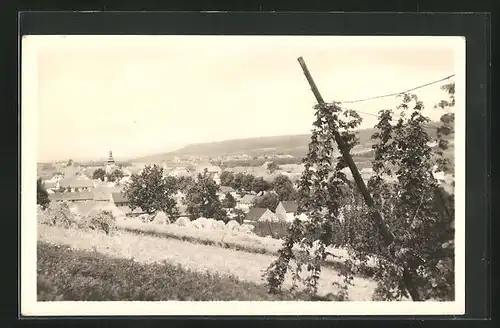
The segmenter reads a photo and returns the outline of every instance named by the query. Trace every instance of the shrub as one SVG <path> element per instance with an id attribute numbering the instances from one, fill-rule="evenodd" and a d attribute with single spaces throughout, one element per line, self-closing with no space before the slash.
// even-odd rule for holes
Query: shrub
<path id="1" fill-rule="evenodd" d="M 60 203 L 51 203 L 48 207 L 44 212 L 41 218 L 41 223 L 54 226 L 58 226 L 66 228 L 69 228 L 77 226 L 77 221 L 75 215 L 71 211 L 68 204 L 65 202 Z"/>
<path id="2" fill-rule="evenodd" d="M 101 210 L 100 212 L 94 213 L 89 214 L 82 222 L 81 227 L 104 232 L 109 235 L 117 231 L 116 221 L 111 212 L 106 210 Z"/>

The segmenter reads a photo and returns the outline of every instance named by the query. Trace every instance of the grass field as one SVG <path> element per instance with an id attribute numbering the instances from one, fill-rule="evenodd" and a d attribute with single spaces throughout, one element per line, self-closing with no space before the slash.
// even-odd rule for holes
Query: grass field
<path id="1" fill-rule="evenodd" d="M 94 231 L 84 231 L 44 225 L 38 225 L 39 259 L 47 258 L 46 262 L 39 260 L 40 298 L 43 290 L 56 290 L 48 294 L 63 297 L 70 297 L 71 293 L 66 290 L 66 296 L 61 290 L 68 288 L 87 300 L 104 296 L 109 297 L 121 297 L 121 289 L 136 287 L 140 289 L 153 284 L 151 275 L 161 275 L 157 266 L 149 268 L 148 265 L 159 265 L 166 261 L 170 267 L 178 267 L 186 272 L 186 281 L 205 279 L 231 281 L 236 285 L 228 285 L 227 289 L 238 288 L 237 284 L 241 282 L 250 283 L 244 287 L 254 291 L 249 294 L 232 294 L 226 297 L 244 300 L 251 296 L 255 299 L 268 299 L 259 290 L 266 290 L 263 285 L 262 272 L 275 259 L 275 255 L 258 254 L 174 239 L 120 232 L 114 236 Z M 83 260 L 79 257 L 74 265 L 66 260 L 67 255 L 61 254 L 45 255 L 51 248 L 44 248 L 43 243 L 56 244 L 80 251 L 92 251 L 105 257 L 98 261 Z M 320 276 L 318 296 L 334 299 L 340 290 L 332 282 L 340 282 L 341 278 L 334 269 L 324 268 Z M 375 288 L 375 281 L 356 276 L 349 291 L 349 300 L 370 300 Z M 130 272 L 125 275 L 106 273 L 115 270 L 120 271 L 127 267 L 125 263 L 131 266 L 138 265 L 130 277 Z M 202 297 L 215 300 L 222 295 L 215 293 L 208 296 L 202 293 L 198 296 L 185 293 L 187 300 Z M 110 290 L 117 288 L 115 294 L 90 293 L 90 290 L 98 290 L 104 286 Z M 81 271 L 90 278 L 81 278 L 76 286 L 70 277 Z M 133 297 L 157 297 L 161 294 L 142 294 L 138 291 Z M 85 266 L 78 266 L 78 270 L 68 271 L 67 266 L 74 267 L 79 262 L 89 264 Z M 193 278 L 192 274 L 206 274 L 210 274 L 205 278 Z M 287 277 L 284 287 L 291 287 L 291 278 Z M 122 280 L 122 282 L 105 283 L 106 280 Z M 145 278 L 137 279 L 134 276 L 141 276 L 140 272 L 144 272 Z M 177 292 L 170 294 L 164 292 L 166 296 L 180 294 Z M 182 282 L 184 278 L 178 277 L 177 281 Z M 182 277 L 184 271 L 178 271 Z M 192 292 L 196 294 L 197 286 Z"/>
<path id="2" fill-rule="evenodd" d="M 97 252 L 74 250 L 61 246 L 39 242 L 37 251 L 38 259 L 37 266 L 38 274 L 37 285 L 39 301 L 165 301 L 169 300 L 186 301 L 270 301 L 275 300 L 280 301 L 297 299 L 310 300 L 306 295 L 302 294 L 293 295 L 289 293 L 274 295 L 269 294 L 264 286 L 242 281 L 233 276 L 198 272 L 186 269 L 180 266 L 167 263 L 142 264 L 130 259 L 121 259 L 108 257 Z"/>

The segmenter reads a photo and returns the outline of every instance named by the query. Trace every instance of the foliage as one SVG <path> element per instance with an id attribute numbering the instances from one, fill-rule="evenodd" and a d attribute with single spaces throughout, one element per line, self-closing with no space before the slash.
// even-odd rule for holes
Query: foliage
<path id="1" fill-rule="evenodd" d="M 206 169 L 203 174 L 199 174 L 196 183 L 189 188 L 186 197 L 187 212 L 192 220 L 199 218 L 199 217 L 212 218 L 216 220 L 227 220 L 227 215 L 223 208 L 220 200 L 218 194 L 220 188 L 213 179 Z"/>
<path id="2" fill-rule="evenodd" d="M 222 171 L 220 175 L 220 179 L 221 185 L 226 186 L 233 186 L 234 176 L 234 175 L 232 172 L 228 171 Z"/>
<path id="3" fill-rule="evenodd" d="M 133 174 L 130 181 L 126 185 L 123 192 L 129 201 L 129 205 L 132 210 L 138 207 L 147 213 L 150 214 L 160 210 L 164 211 L 168 216 L 174 216 L 178 214 L 178 210 L 176 206 L 176 202 L 172 196 L 176 191 L 177 188 L 175 179 L 163 178 L 163 168 L 157 165 L 146 166 L 140 174 Z"/>
<path id="4" fill-rule="evenodd" d="M 49 197 L 49 195 L 41 179 L 37 179 L 37 204 L 41 205 L 42 208 L 45 209 L 47 208 L 50 202 Z"/>
<path id="5" fill-rule="evenodd" d="M 184 177 L 186 176 L 182 176 L 177 178 L 176 179 L 177 189 L 182 192 L 187 192 L 191 186 L 195 184 L 195 180 L 190 176 Z"/>
<path id="6" fill-rule="evenodd" d="M 124 173 L 120 170 L 118 169 L 114 170 L 114 171 L 107 175 L 107 180 L 111 182 L 119 181 L 120 180 L 124 177 Z"/>
<path id="7" fill-rule="evenodd" d="M 40 223 L 49 225 L 54 226 L 58 226 L 66 228 L 76 227 L 77 223 L 76 219 L 72 212 L 70 211 L 69 206 L 65 201 L 61 203 L 50 203 L 46 210 L 44 211 L 42 217 L 38 219 Z"/>
<path id="8" fill-rule="evenodd" d="M 269 182 L 265 180 L 261 177 L 256 177 L 251 174 L 246 174 L 241 172 L 236 174 L 228 171 L 223 171 L 220 177 L 221 185 L 225 186 L 229 186 L 239 191 L 253 191 L 258 192 L 270 190 L 272 186 Z"/>
<path id="9" fill-rule="evenodd" d="M 372 162 L 374 173 L 367 186 L 377 207 L 395 239 L 387 248 L 372 219 L 374 211 L 366 206 L 358 191 L 346 177 L 342 170 L 348 166 L 341 155 L 334 164 L 332 156 L 335 145 L 334 132 L 338 130 L 349 151 L 359 142 L 352 130 L 362 122 L 360 116 L 354 110 L 344 110 L 335 103 L 316 107 L 316 118 L 307 156 L 304 161 L 305 167 L 299 186 L 299 213 L 306 213 L 311 220 L 303 223 L 297 217 L 289 229 L 284 245 L 278 252 L 278 257 L 267 269 L 265 276 L 271 292 L 278 292 L 293 262 L 295 266 L 291 273 L 295 285 L 302 282 L 310 293 L 315 293 L 322 265 L 329 254 L 325 249 L 329 246 L 342 246 L 348 250 L 351 258 L 341 273 L 345 281 L 339 285 L 347 297 L 352 277 L 370 258 L 375 261 L 374 276 L 379 284 L 373 299 L 388 301 L 409 297 L 408 289 L 415 288 L 421 299 L 454 300 L 454 242 L 454 229 L 453 196 L 445 194 L 433 176 L 433 163 L 432 156 L 445 148 L 445 143 L 441 143 L 441 137 L 449 131 L 453 121 L 452 116 L 444 115 L 437 136 L 439 144 L 435 151 L 428 145 L 432 138 L 423 126 L 430 120 L 422 114 L 423 104 L 415 95 L 403 94 L 401 104 L 396 109 L 399 119 L 394 119 L 394 110 L 380 110 L 373 139 L 374 158 Z M 447 86 L 446 90 L 452 95 L 455 86 Z M 339 220 L 340 211 L 344 212 L 344 221 Z M 298 245 L 301 251 L 293 251 L 294 245 Z M 303 268 L 307 269 L 307 277 L 303 277 Z M 453 105 L 454 99 L 450 101 L 445 104 Z M 446 165 L 439 165 L 446 172 Z"/>
<path id="10" fill-rule="evenodd" d="M 297 193 L 293 183 L 287 176 L 283 175 L 279 175 L 279 176 L 275 178 L 272 185 L 274 190 L 277 194 L 280 201 L 288 201 L 295 200 L 297 196 Z"/>
<path id="11" fill-rule="evenodd" d="M 267 164 L 267 169 L 271 174 L 275 172 L 277 170 L 279 170 L 280 166 L 275 162 L 271 162 Z"/>
<path id="12" fill-rule="evenodd" d="M 106 176 L 106 171 L 102 168 L 97 168 L 93 173 L 92 179 L 93 178 L 95 180 L 99 180 L 104 181 L 104 180 Z"/>
<path id="13" fill-rule="evenodd" d="M 273 192 L 269 192 L 267 193 L 266 193 L 262 196 L 256 198 L 255 201 L 255 205 L 253 206 L 260 208 L 267 208 L 272 211 L 274 212 L 279 203 L 279 198 L 277 194 Z"/>
<path id="14" fill-rule="evenodd" d="M 102 231 L 109 235 L 117 230 L 116 220 L 110 211 L 103 210 L 105 211 L 100 211 L 96 213 L 91 214 L 82 220 L 84 223 L 83 228 L 89 228 L 87 229 Z"/>
<path id="15" fill-rule="evenodd" d="M 225 208 L 234 208 L 236 205 L 236 201 L 234 197 L 229 192 L 225 194 L 225 197 L 222 203 L 222 207 Z"/>
<path id="16" fill-rule="evenodd" d="M 39 242 L 37 246 L 37 295 L 38 301 L 165 301 L 169 300 L 186 301 L 210 301 L 293 300 L 302 296 L 305 300 L 305 295 L 294 295 L 290 294 L 277 296 L 267 294 L 265 287 L 247 282 L 243 282 L 232 276 L 208 273 L 201 273 L 166 263 L 144 264 L 138 263 L 132 259 L 118 259 L 105 256 L 95 252 L 71 250 L 68 247 Z"/>
<path id="17" fill-rule="evenodd" d="M 267 191 L 271 189 L 272 187 L 272 185 L 262 177 L 257 177 L 253 179 L 252 183 L 251 190 L 258 193 L 263 191 Z"/>
<path id="18" fill-rule="evenodd" d="M 235 208 L 232 210 L 233 216 L 233 220 L 236 220 L 239 224 L 243 224 L 244 221 L 246 217 L 246 213 L 241 209 L 239 208 Z"/>

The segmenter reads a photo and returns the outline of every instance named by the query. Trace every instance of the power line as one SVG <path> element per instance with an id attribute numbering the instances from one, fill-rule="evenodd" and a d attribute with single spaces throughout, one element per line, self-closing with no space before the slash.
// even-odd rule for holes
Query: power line
<path id="1" fill-rule="evenodd" d="M 359 113 L 372 116 L 377 118 L 380 117 L 376 114 L 366 112 L 362 111 L 356 110 L 357 113 Z M 422 125 L 423 126 L 427 128 L 436 128 L 433 126 L 429 125 L 425 123 L 421 123 Z M 347 108 L 341 107 L 339 106 L 340 108 L 344 110 L 348 110 Z"/>
<path id="2" fill-rule="evenodd" d="M 425 84 L 403 91 L 384 95 L 371 97 L 357 100 L 345 101 L 340 101 L 335 103 L 354 103 L 383 98 L 387 97 L 400 95 L 406 93 L 434 84 L 450 79 L 450 78 L 455 76 L 455 73 L 444 78 Z"/>

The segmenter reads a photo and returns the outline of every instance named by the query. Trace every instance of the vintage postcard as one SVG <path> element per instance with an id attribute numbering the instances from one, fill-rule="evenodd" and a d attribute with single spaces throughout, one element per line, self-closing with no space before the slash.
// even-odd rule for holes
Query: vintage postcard
<path id="1" fill-rule="evenodd" d="M 464 37 L 338 36 L 97 36 L 23 36 L 21 62 L 22 188 L 21 237 L 21 313 L 25 315 L 402 315 L 464 314 L 465 308 L 465 43 Z"/>

